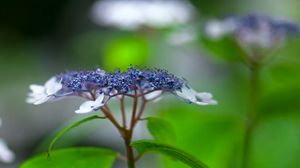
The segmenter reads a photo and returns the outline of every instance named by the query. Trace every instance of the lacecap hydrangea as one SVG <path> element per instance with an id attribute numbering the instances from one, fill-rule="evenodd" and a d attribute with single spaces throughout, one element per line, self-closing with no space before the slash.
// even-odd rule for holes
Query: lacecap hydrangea
<path id="1" fill-rule="evenodd" d="M 148 101 L 154 100 L 160 97 L 165 92 L 171 93 L 190 103 L 194 103 L 200 105 L 209 105 L 218 103 L 213 98 L 211 94 L 206 92 L 197 92 L 188 85 L 186 80 L 177 77 L 169 73 L 165 70 L 159 69 L 143 69 L 135 67 L 131 67 L 124 71 L 116 70 L 112 72 L 105 72 L 104 70 L 100 69 L 81 71 L 71 71 L 53 76 L 43 85 L 39 85 L 33 84 L 29 86 L 31 91 L 28 95 L 27 102 L 36 105 L 70 96 L 76 96 L 81 97 L 87 100 L 74 112 L 79 113 L 86 113 L 98 110 L 108 102 L 111 98 L 116 97 L 125 96 L 138 98 L 141 97 Z"/>
<path id="2" fill-rule="evenodd" d="M 247 51 L 248 54 L 254 55 L 258 55 L 267 54 L 276 49 L 280 47 L 285 41 L 289 37 L 299 37 L 300 33 L 300 29 L 298 25 L 290 21 L 280 19 L 272 18 L 267 16 L 252 14 L 244 16 L 232 16 L 217 20 L 216 19 L 208 21 L 205 25 L 204 30 L 207 37 L 213 40 L 217 40 L 221 39 L 225 37 L 233 37 L 240 46 Z"/>

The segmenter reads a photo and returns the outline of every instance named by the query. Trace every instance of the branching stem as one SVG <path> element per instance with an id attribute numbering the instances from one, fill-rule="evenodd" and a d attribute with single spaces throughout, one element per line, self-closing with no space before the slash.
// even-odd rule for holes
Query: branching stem
<path id="1" fill-rule="evenodd" d="M 118 130 L 122 137 L 125 145 L 126 151 L 126 159 L 122 158 L 122 160 L 126 160 L 127 162 L 128 168 L 135 168 L 135 164 L 136 160 L 134 154 L 133 149 L 131 146 L 132 138 L 134 129 L 136 125 L 140 120 L 146 105 L 147 101 L 144 97 L 143 95 L 142 97 L 142 101 L 138 112 L 138 108 L 139 98 L 140 97 L 137 92 L 135 92 L 135 96 L 133 98 L 133 103 L 131 120 L 127 129 L 127 125 L 126 121 L 125 100 L 125 96 L 122 96 L 120 100 L 120 109 L 122 116 L 122 125 L 120 125 L 107 105 L 103 106 L 101 109 L 104 114 Z"/>

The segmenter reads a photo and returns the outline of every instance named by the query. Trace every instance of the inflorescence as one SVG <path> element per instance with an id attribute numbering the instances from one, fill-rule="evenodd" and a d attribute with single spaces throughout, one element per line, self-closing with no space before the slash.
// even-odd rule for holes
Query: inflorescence
<path id="1" fill-rule="evenodd" d="M 225 36 L 233 36 L 236 40 L 242 47 L 247 48 L 251 50 L 256 49 L 254 50 L 261 49 L 273 49 L 279 47 L 285 40 L 289 36 L 300 36 L 300 30 L 299 26 L 291 22 L 282 20 L 273 19 L 269 17 L 265 16 L 256 15 L 250 14 L 242 17 L 234 16 L 228 17 L 222 20 L 213 20 L 207 23 L 205 27 L 205 31 L 206 35 L 212 39 L 219 39 Z"/>
<path id="2" fill-rule="evenodd" d="M 97 69 L 94 71 L 86 71 L 70 72 L 57 76 L 57 78 L 62 79 L 61 82 L 63 86 L 66 90 L 71 90 L 75 92 L 82 92 L 86 91 L 97 90 L 100 94 L 102 93 L 109 96 L 113 95 L 122 94 L 129 94 L 136 90 L 147 92 L 157 90 L 171 91 L 176 90 L 181 88 L 184 83 L 184 80 L 178 78 L 164 70 L 157 69 L 153 70 L 149 69 L 142 70 L 135 68 L 130 68 L 124 72 L 117 70 L 112 73 L 105 73 L 103 70 Z"/>
<path id="3" fill-rule="evenodd" d="M 216 104 L 216 101 L 212 99 L 212 95 L 209 93 L 199 93 L 189 87 L 186 81 L 171 74 L 165 70 L 157 69 L 143 69 L 135 67 L 131 67 L 124 71 L 116 70 L 113 72 L 106 72 L 100 69 L 84 71 L 71 71 L 54 76 L 47 81 L 44 86 L 38 85 L 30 85 L 31 92 L 27 98 L 27 102 L 37 105 L 45 102 L 54 100 L 58 98 L 70 96 L 77 96 L 82 97 L 88 100 L 80 106 L 79 110 L 75 111 L 78 113 L 84 113 L 94 111 L 105 105 L 110 98 L 119 96 L 142 97 L 148 101 L 153 100 L 161 96 L 165 92 L 170 92 L 186 100 L 186 101 L 202 105 Z"/>

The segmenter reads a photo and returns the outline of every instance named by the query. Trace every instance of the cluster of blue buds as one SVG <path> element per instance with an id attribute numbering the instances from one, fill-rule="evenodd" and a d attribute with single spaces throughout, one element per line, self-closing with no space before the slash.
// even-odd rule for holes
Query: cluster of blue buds
<path id="1" fill-rule="evenodd" d="M 299 26 L 291 22 L 282 20 L 273 19 L 269 17 L 265 16 L 253 15 L 247 15 L 240 17 L 236 16 L 228 17 L 222 20 L 212 20 L 207 23 L 205 27 L 205 32 L 208 37 L 214 40 L 220 39 L 226 36 L 234 37 L 238 44 L 250 54 L 248 55 L 255 55 L 255 52 L 269 52 L 281 46 L 285 41 L 287 37 L 292 36 L 300 36 L 300 30 Z"/>
<path id="2" fill-rule="evenodd" d="M 63 86 L 74 91 L 84 91 L 96 89 L 98 91 L 107 95 L 116 94 L 124 94 L 132 92 L 136 90 L 150 91 L 159 90 L 170 91 L 182 88 L 184 81 L 178 78 L 164 70 L 157 69 L 153 70 L 148 69 L 142 70 L 135 68 L 130 68 L 124 72 L 117 70 L 112 73 L 105 73 L 103 70 L 97 69 L 94 71 L 87 71 L 71 72 L 56 76 L 62 79 L 61 84 L 62 82 Z"/>
<path id="3" fill-rule="evenodd" d="M 216 104 L 216 101 L 212 99 L 212 94 L 204 92 L 199 93 L 188 86 L 186 81 L 171 74 L 165 70 L 157 69 L 142 69 L 135 67 L 131 67 L 124 71 L 117 70 L 108 73 L 100 69 L 84 71 L 71 71 L 54 76 L 47 81 L 44 86 L 40 85 L 30 85 L 31 92 L 27 98 L 27 102 L 37 105 L 45 102 L 54 100 L 58 98 L 70 96 L 78 96 L 86 99 L 89 101 L 84 102 L 76 112 L 79 113 L 85 113 L 97 110 L 101 107 L 106 104 L 109 99 L 120 96 L 141 97 L 148 101 L 156 99 L 161 96 L 165 92 L 170 92 L 184 99 L 189 102 L 201 105 Z"/>

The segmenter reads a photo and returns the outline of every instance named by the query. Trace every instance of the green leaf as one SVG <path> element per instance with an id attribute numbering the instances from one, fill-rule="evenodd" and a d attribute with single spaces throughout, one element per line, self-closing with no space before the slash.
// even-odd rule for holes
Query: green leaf
<path id="1" fill-rule="evenodd" d="M 61 149 L 53 151 L 53 153 L 50 158 L 48 158 L 46 153 L 41 154 L 27 161 L 20 166 L 20 168 L 111 168 L 112 165 L 117 156 L 116 152 L 106 149 L 97 148 L 89 147 L 79 147 L 77 148 L 71 148 Z"/>
<path id="2" fill-rule="evenodd" d="M 159 118 L 154 117 L 151 117 L 147 118 L 147 125 L 148 129 L 151 134 L 155 139 L 155 140 L 163 143 L 172 144 L 175 142 L 176 138 L 175 132 L 171 124 L 164 120 Z"/>
<path id="3" fill-rule="evenodd" d="M 53 139 L 50 144 L 48 148 L 48 155 L 50 155 L 51 151 L 53 147 L 53 146 L 58 139 L 59 139 L 66 133 L 72 129 L 86 122 L 96 119 L 103 119 L 106 117 L 102 117 L 95 115 L 93 116 L 91 116 L 78 121 L 67 127 L 66 127 L 57 134 Z"/>
<path id="4" fill-rule="evenodd" d="M 194 157 L 187 153 L 181 150 L 176 148 L 169 145 L 162 144 L 154 141 L 148 140 L 139 140 L 141 141 L 136 141 L 131 144 L 139 153 L 140 155 L 141 156 L 147 152 L 157 152 L 171 157 L 179 160 L 180 161 L 193 168 L 207 168 L 207 166 L 203 163 Z"/>

